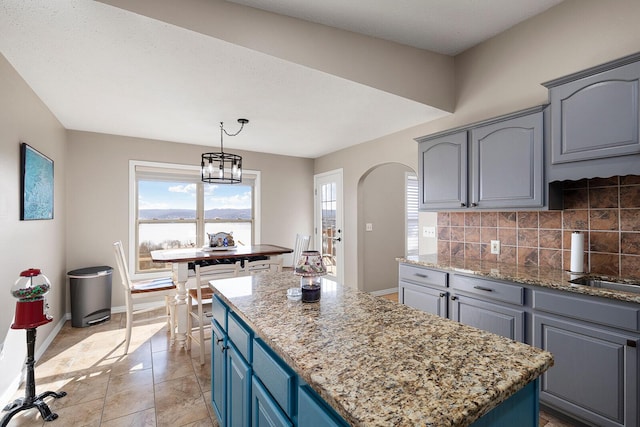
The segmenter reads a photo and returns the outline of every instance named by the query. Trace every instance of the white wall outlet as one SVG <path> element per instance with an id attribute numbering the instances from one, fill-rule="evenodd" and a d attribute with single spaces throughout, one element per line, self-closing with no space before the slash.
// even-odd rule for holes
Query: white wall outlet
<path id="1" fill-rule="evenodd" d="M 500 241 L 498 240 L 491 240 L 491 254 L 500 254 Z"/>
<path id="2" fill-rule="evenodd" d="M 423 229 L 423 237 L 431 238 L 435 238 L 436 234 L 436 227 L 430 226 L 424 226 Z"/>
<path id="3" fill-rule="evenodd" d="M 366 223 L 365 230 L 368 231 L 373 231 L 373 224 L 371 223 Z"/>

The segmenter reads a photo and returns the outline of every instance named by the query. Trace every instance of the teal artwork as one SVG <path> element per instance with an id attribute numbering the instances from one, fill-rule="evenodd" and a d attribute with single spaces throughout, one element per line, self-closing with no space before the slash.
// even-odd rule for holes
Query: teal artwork
<path id="1" fill-rule="evenodd" d="M 25 143 L 21 143 L 21 185 L 22 189 L 21 208 L 21 220 L 30 220 L 53 219 L 53 192 L 54 186 L 53 161 Z"/>

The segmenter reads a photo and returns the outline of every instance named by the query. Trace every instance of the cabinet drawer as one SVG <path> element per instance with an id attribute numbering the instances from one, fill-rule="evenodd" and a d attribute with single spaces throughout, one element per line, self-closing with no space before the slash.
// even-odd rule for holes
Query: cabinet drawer
<path id="1" fill-rule="evenodd" d="M 251 332 L 234 313 L 229 313 L 227 317 L 228 327 L 227 334 L 230 341 L 232 341 L 235 346 L 245 359 L 251 364 L 251 346 L 252 334 Z"/>
<path id="2" fill-rule="evenodd" d="M 451 281 L 451 288 L 481 296 L 485 298 L 506 302 L 511 304 L 524 305 L 524 288 L 517 285 L 506 284 L 493 281 L 463 276 L 453 275 Z"/>
<path id="3" fill-rule="evenodd" d="M 218 296 L 214 295 L 212 299 L 212 315 L 213 319 L 217 321 L 218 325 L 226 332 L 227 328 L 227 306 L 220 300 Z"/>
<path id="4" fill-rule="evenodd" d="M 599 324 L 623 328 L 629 330 L 640 331 L 640 308 L 628 306 L 622 304 L 596 300 L 595 297 L 584 299 L 576 296 L 559 294 L 549 292 L 537 291 L 533 291 L 533 309 L 543 311 Z"/>
<path id="5" fill-rule="evenodd" d="M 295 373 L 271 351 L 267 347 L 260 339 L 254 339 L 253 356 L 253 363 L 254 375 L 258 377 L 275 400 L 290 418 L 293 414 L 293 404 L 292 397 L 295 385 Z"/>
<path id="6" fill-rule="evenodd" d="M 411 265 L 404 264 L 400 264 L 399 271 L 400 280 L 403 280 L 415 283 L 440 286 L 443 287 L 447 287 L 447 279 L 448 275 L 447 273 Z"/>

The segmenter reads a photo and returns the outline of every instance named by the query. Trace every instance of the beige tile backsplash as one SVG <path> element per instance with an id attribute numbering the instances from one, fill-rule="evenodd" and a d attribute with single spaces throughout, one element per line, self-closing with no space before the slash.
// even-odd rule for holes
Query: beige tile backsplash
<path id="1" fill-rule="evenodd" d="M 478 212 L 438 212 L 438 253 L 460 257 L 477 258 L 519 264 L 568 269 L 570 261 L 571 232 L 582 231 L 585 236 L 585 270 L 593 273 L 640 278 L 640 176 L 598 178 L 564 183 L 563 192 L 564 209 L 560 211 Z M 501 250 L 500 255 L 490 254 L 490 240 L 500 240 Z"/>

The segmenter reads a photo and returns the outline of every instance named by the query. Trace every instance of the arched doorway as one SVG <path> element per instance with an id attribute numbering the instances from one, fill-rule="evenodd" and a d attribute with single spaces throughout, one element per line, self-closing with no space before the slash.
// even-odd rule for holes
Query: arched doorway
<path id="1" fill-rule="evenodd" d="M 358 288 L 363 291 L 381 294 L 388 290 L 397 290 L 398 272 L 398 264 L 395 258 L 405 256 L 406 238 L 406 214 L 405 205 L 407 174 L 416 175 L 413 169 L 401 163 L 385 163 L 371 168 L 359 179 L 358 188 Z"/>

